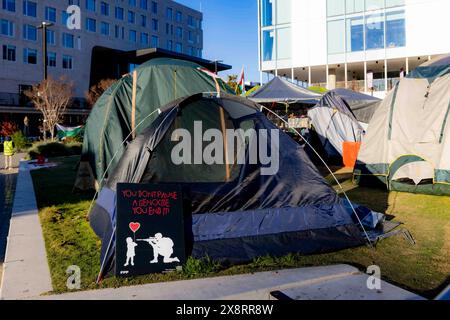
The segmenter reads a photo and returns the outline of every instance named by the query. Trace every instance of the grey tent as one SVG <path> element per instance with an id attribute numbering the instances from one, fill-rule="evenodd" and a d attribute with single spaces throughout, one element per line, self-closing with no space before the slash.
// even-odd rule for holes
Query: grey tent
<path id="1" fill-rule="evenodd" d="M 411 74 L 401 80 L 377 109 L 369 125 L 368 131 L 363 140 L 358 158 L 355 174 L 356 180 L 364 184 L 373 184 L 381 181 L 390 190 L 396 190 L 421 193 L 440 194 L 450 195 L 450 54 L 430 61 L 414 70 Z"/>
<path id="2" fill-rule="evenodd" d="M 382 100 L 375 97 L 351 90 L 342 88 L 338 88 L 333 90 L 331 90 L 344 100 L 358 121 L 365 124 L 369 123 L 375 111 L 380 104 Z"/>
<path id="3" fill-rule="evenodd" d="M 321 95 L 309 90 L 296 85 L 290 82 L 279 77 L 276 77 L 262 87 L 257 91 L 250 95 L 248 98 L 255 102 L 260 103 L 289 103 L 287 104 L 296 103 L 300 103 L 314 105 L 321 99 Z"/>
<path id="4" fill-rule="evenodd" d="M 305 153 L 304 149 L 267 119 L 260 111 L 260 107 L 247 99 L 228 95 L 199 94 L 175 101 L 161 108 L 159 116 L 129 145 L 101 191 L 94 207 L 90 214 L 90 224 L 102 241 L 102 260 L 106 272 L 114 268 L 114 243 L 116 216 L 115 202 L 117 183 L 176 183 L 182 187 L 186 208 L 185 212 L 186 230 L 190 237 L 187 253 L 197 258 L 208 256 L 214 259 L 232 261 L 245 261 L 261 255 L 282 255 L 291 252 L 306 254 L 324 252 L 361 245 L 365 241 L 355 215 L 346 201 L 341 199 L 333 189 L 323 178 Z M 221 156 L 222 162 L 209 165 L 188 163 L 174 164 L 171 155 L 178 140 L 173 138 L 176 128 L 194 134 L 197 121 L 202 121 L 203 130 L 229 130 L 244 129 L 245 135 L 238 139 L 246 151 L 242 162 L 232 165 L 223 160 L 226 150 Z M 279 170 L 270 175 L 263 175 L 263 169 L 268 165 L 251 161 L 248 151 L 252 149 L 252 142 L 261 146 L 266 143 L 271 146 L 271 153 L 279 154 Z M 361 220 L 373 215 L 370 210 L 361 208 L 356 211 Z M 194 147 L 185 156 L 195 157 Z M 261 132 L 266 132 L 267 141 L 262 142 Z M 278 144 L 272 145 L 274 139 L 278 140 Z M 256 134 L 248 136 L 248 130 Z M 228 159 L 237 158 L 237 153 Z M 209 143 L 203 142 L 204 149 Z M 110 242 L 113 246 L 108 250 Z"/>
<path id="5" fill-rule="evenodd" d="M 364 131 L 352 111 L 340 95 L 334 91 L 330 91 L 323 96 L 319 103 L 308 111 L 308 116 L 311 120 L 314 130 L 318 135 L 321 143 L 325 152 L 327 157 L 339 157 L 343 156 L 343 142 L 360 142 L 362 138 Z"/>

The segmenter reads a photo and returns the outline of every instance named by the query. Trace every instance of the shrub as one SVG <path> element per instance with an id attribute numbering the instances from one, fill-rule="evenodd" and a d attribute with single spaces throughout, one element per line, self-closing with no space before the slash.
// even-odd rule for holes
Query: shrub
<path id="1" fill-rule="evenodd" d="M 14 144 L 16 152 L 23 151 L 24 151 L 30 146 L 28 142 L 28 140 L 25 136 L 21 131 L 17 131 L 11 135 Z"/>
<path id="2" fill-rule="evenodd" d="M 81 154 L 81 150 L 82 148 L 81 144 L 77 143 L 65 144 L 58 142 L 51 142 L 45 143 L 39 142 L 34 145 L 29 151 L 29 157 L 32 159 L 36 159 L 39 154 L 47 158 L 67 156 L 77 155 Z"/>

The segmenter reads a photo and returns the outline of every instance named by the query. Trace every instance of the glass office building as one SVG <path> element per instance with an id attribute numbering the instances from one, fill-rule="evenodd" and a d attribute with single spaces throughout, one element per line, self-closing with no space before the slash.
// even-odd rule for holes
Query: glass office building
<path id="1" fill-rule="evenodd" d="M 257 0 L 259 9 L 259 49 L 261 80 L 265 80 L 263 73 L 285 77 L 306 85 L 316 85 L 325 86 L 331 89 L 337 87 L 346 87 L 361 91 L 378 93 L 382 94 L 391 88 L 399 78 L 421 63 L 435 55 L 450 52 L 449 41 L 443 41 L 439 34 L 450 28 L 449 22 L 444 13 L 450 9 L 450 2 L 445 0 L 429 0 L 425 2 L 417 0 Z"/>

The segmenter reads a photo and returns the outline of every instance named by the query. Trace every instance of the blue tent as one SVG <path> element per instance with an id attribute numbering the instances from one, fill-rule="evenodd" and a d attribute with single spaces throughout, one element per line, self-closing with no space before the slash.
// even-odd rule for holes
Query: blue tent
<path id="1" fill-rule="evenodd" d="M 250 95 L 249 98 L 253 101 L 259 103 L 299 103 L 315 105 L 321 99 L 321 95 L 314 92 L 305 88 L 298 86 L 288 81 L 278 77 L 276 77 L 266 84 L 257 91 Z"/>

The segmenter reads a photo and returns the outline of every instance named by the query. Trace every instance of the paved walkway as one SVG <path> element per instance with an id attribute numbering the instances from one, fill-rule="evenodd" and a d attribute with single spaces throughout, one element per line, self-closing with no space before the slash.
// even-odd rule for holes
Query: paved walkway
<path id="1" fill-rule="evenodd" d="M 0 290 L 0 299 L 22 299 L 35 297 L 52 290 L 50 274 L 42 231 L 39 219 L 33 184 L 31 176 L 26 162 L 21 162 L 18 177 L 11 218 L 5 259 L 3 267 L 3 275 Z"/>
<path id="2" fill-rule="evenodd" d="M 367 288 L 367 280 L 369 276 L 362 273 L 355 268 L 348 265 L 333 265 L 335 266 L 314 267 L 284 270 L 273 272 L 268 272 L 211 278 L 151 284 L 110 289 L 95 290 L 40 297 L 40 299 L 53 300 L 77 300 L 81 299 L 96 300 L 163 300 L 167 299 L 174 300 L 274 300 L 281 296 L 274 293 L 278 291 L 285 297 L 296 300 L 301 299 L 317 299 L 384 300 L 390 299 L 407 300 L 418 300 L 423 298 L 382 281 L 381 290 L 371 290 Z"/>

